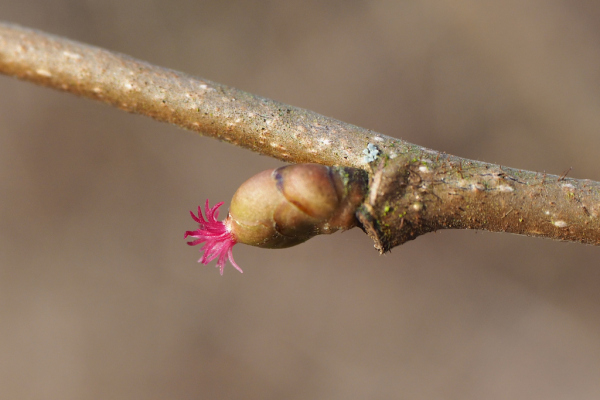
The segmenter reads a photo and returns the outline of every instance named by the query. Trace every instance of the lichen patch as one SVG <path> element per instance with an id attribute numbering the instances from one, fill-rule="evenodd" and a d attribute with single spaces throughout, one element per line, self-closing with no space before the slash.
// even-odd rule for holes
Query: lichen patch
<path id="1" fill-rule="evenodd" d="M 378 157 L 380 153 L 379 149 L 374 144 L 370 143 L 368 143 L 367 148 L 363 150 L 363 161 L 366 163 L 370 163 L 376 160 Z"/>

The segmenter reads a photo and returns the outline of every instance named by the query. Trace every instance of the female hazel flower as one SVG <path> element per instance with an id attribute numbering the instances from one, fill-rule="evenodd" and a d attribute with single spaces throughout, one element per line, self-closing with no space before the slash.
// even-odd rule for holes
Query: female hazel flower
<path id="1" fill-rule="evenodd" d="M 205 206 L 206 221 L 203 217 L 201 207 L 198 205 L 198 217 L 190 210 L 191 217 L 199 224 L 199 229 L 194 231 L 186 231 L 184 238 L 191 237 L 197 239 L 189 242 L 188 245 L 193 246 L 201 243 L 205 243 L 200 250 L 205 254 L 197 261 L 206 264 L 218 257 L 217 266 L 220 270 L 220 274 L 223 275 L 224 268 L 227 258 L 237 270 L 243 273 L 242 269 L 235 263 L 232 254 L 232 248 L 237 243 L 234 236 L 227 228 L 225 223 L 217 220 L 219 212 L 218 208 L 225 204 L 222 202 L 218 203 L 212 208 L 209 207 L 209 201 L 207 198 Z"/>
<path id="2" fill-rule="evenodd" d="M 200 250 L 204 253 L 199 262 L 205 264 L 218 257 L 217 266 L 222 274 L 227 258 L 235 268 L 242 272 L 241 268 L 233 261 L 232 248 L 237 242 L 264 248 L 285 248 L 299 244 L 318 234 L 329 234 L 339 230 L 347 230 L 357 225 L 356 210 L 363 200 L 366 192 L 368 178 L 366 172 L 359 169 L 344 167 L 329 167 L 317 164 L 295 164 L 261 172 L 243 183 L 233 196 L 228 216 L 223 222 L 217 221 L 218 209 L 223 203 L 219 203 L 210 209 L 208 199 L 205 207 L 206 221 L 199 206 L 197 216 L 191 213 L 192 217 L 199 225 L 199 229 L 195 231 L 187 231 L 186 235 L 197 239 L 187 243 L 191 245 L 206 243 Z"/>

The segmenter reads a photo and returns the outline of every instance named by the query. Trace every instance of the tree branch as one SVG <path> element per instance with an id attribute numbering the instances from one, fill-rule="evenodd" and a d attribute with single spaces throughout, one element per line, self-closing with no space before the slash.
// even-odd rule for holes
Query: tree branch
<path id="1" fill-rule="evenodd" d="M 377 248 L 383 252 L 427 232 L 450 228 L 502 231 L 600 245 L 600 183 L 518 170 L 447 155 L 320 115 L 313 112 L 276 102 L 216 83 L 145 63 L 123 55 L 10 24 L 0 24 L 0 72 L 28 81 L 104 102 L 129 112 L 141 114 L 216 138 L 287 162 L 304 163 L 309 162 L 366 169 L 370 174 L 370 192 L 357 214 L 363 228 L 374 240 Z"/>
<path id="2" fill-rule="evenodd" d="M 0 72 L 38 84 L 107 103 L 129 112 L 140 114 L 237 145 L 288 162 L 310 162 L 358 167 L 364 167 L 361 151 L 368 143 L 378 140 L 388 143 L 397 143 L 394 139 L 302 109 L 250 94 L 240 90 L 134 59 L 128 56 L 18 26 L 0 23 Z"/>

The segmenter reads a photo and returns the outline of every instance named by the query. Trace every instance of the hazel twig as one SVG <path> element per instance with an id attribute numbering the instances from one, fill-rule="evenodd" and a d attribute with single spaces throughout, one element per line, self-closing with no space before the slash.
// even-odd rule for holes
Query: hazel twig
<path id="1" fill-rule="evenodd" d="M 363 202 L 355 211 L 360 225 L 374 240 L 376 248 L 383 252 L 425 233 L 439 229 L 476 229 L 507 232 L 600 245 L 600 183 L 555 176 L 509 168 L 448 155 L 295 107 L 283 104 L 216 83 L 145 63 L 123 55 L 10 24 L 0 24 L 0 73 L 107 103 L 127 111 L 144 115 L 213 137 L 288 162 L 360 168 L 369 175 L 368 191 Z"/>

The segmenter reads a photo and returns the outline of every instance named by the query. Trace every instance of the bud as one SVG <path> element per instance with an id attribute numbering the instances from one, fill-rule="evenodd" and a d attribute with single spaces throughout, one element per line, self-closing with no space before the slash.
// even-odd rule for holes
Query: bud
<path id="1" fill-rule="evenodd" d="M 233 260 L 230 248 L 237 242 L 265 248 L 285 248 L 299 244 L 318 234 L 329 234 L 339 230 L 347 230 L 357 225 L 355 213 L 357 208 L 363 201 L 367 186 L 367 173 L 359 169 L 343 167 L 329 167 L 317 164 L 295 164 L 261 172 L 243 183 L 233 196 L 228 217 L 224 222 L 216 221 L 220 204 L 210 209 L 207 200 L 206 207 L 207 221 L 203 218 L 199 207 L 197 218 L 192 212 L 192 218 L 201 225 L 199 230 L 186 232 L 186 237 L 190 236 L 198 239 L 187 243 L 193 245 L 206 242 L 201 250 L 205 253 L 199 261 L 205 264 L 218 257 L 217 265 L 221 270 L 222 275 L 226 256 L 237 269 L 241 270 Z"/>
<path id="2" fill-rule="evenodd" d="M 234 194 L 226 224 L 239 242 L 265 248 L 284 248 L 299 244 L 318 234 L 329 234 L 341 229 L 346 230 L 356 226 L 355 210 L 363 200 L 366 181 L 361 170 L 350 168 L 341 168 L 329 167 L 317 164 L 296 164 L 262 172 L 247 180 Z"/>

